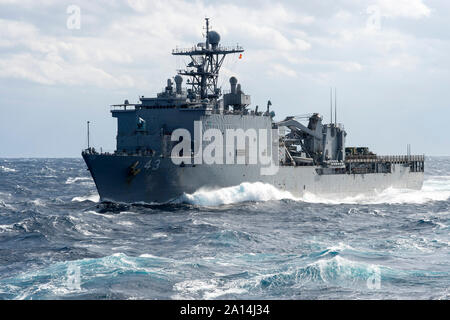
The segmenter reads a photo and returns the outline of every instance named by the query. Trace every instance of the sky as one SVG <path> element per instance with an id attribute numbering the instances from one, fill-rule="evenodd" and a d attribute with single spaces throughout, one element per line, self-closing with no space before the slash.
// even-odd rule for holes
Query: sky
<path id="1" fill-rule="evenodd" d="M 337 88 L 337 121 L 345 125 L 348 146 L 367 146 L 377 154 L 405 154 L 409 143 L 413 154 L 450 155 L 449 125 L 450 113 L 450 0 L 385 0 L 259 1 L 105 0 L 92 1 L 36 0 L 0 0 L 0 157 L 80 157 L 81 150 L 87 146 L 86 122 L 91 121 L 91 144 L 99 149 L 114 151 L 117 125 L 110 113 L 110 105 L 120 103 L 127 99 L 132 103 L 138 102 L 138 96 L 154 97 L 186 62 L 183 58 L 171 55 L 171 49 L 189 47 L 203 40 L 204 17 L 210 17 L 211 28 L 221 34 L 221 45 L 242 45 L 245 51 L 241 60 L 235 55 L 226 58 L 219 83 L 225 91 L 229 89 L 228 77 L 236 76 L 245 94 L 251 94 L 252 108 L 258 105 L 263 108 L 270 99 L 278 121 L 288 116 L 319 112 L 327 123 L 330 118 L 330 88 Z"/>

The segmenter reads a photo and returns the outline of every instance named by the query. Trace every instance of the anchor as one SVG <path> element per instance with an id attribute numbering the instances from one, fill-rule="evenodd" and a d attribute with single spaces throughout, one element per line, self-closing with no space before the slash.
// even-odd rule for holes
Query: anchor
<path id="1" fill-rule="evenodd" d="M 139 165 L 139 161 L 136 161 L 135 163 L 131 165 L 128 169 L 128 173 L 127 182 L 130 183 L 136 175 L 140 173 L 141 169 L 137 169 L 135 168 Z"/>

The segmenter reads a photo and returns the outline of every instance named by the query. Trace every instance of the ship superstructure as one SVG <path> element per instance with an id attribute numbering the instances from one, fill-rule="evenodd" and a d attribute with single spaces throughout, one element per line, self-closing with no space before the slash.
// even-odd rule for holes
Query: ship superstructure
<path id="1" fill-rule="evenodd" d="M 236 77 L 229 78 L 230 90 L 224 94 L 218 84 L 219 71 L 225 58 L 230 54 L 241 54 L 245 50 L 241 46 L 227 47 L 220 45 L 220 35 L 211 29 L 206 18 L 205 41 L 187 49 L 174 49 L 172 55 L 189 57 L 189 63 L 172 79 L 168 79 L 166 87 L 154 98 L 141 97 L 138 104 L 130 104 L 127 99 L 123 104 L 113 105 L 111 111 L 118 124 L 116 150 L 112 153 L 99 153 L 90 147 L 81 153 L 92 175 L 102 200 L 130 202 L 165 202 L 201 188 L 217 188 L 238 185 L 243 182 L 265 182 L 298 196 L 306 192 L 345 195 L 379 191 L 389 187 L 420 189 L 423 183 L 424 155 L 377 156 L 365 148 L 345 147 L 346 131 L 338 122 L 324 123 L 321 115 L 314 113 L 307 117 L 307 124 L 297 117 L 288 117 L 282 121 L 274 121 L 275 113 L 270 110 L 271 102 L 267 102 L 266 110 L 250 109 L 251 101 L 250 95 L 245 94 Z M 187 78 L 186 87 L 183 87 L 183 78 Z"/>

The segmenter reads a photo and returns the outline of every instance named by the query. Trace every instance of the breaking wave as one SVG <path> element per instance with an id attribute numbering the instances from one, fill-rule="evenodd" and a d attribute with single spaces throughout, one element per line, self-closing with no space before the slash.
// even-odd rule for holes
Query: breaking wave
<path id="1" fill-rule="evenodd" d="M 320 195 L 306 192 L 303 196 L 297 198 L 287 191 L 280 190 L 270 184 L 259 182 L 252 183 L 246 182 L 236 186 L 210 190 L 206 189 L 201 189 L 191 194 L 184 194 L 175 201 L 175 203 L 184 203 L 202 206 L 218 206 L 253 201 L 259 202 L 262 201 L 281 200 L 286 199 L 311 203 L 338 204 L 401 204 L 405 203 L 414 204 L 421 204 L 432 201 L 445 201 L 450 198 L 450 176 L 438 176 L 431 177 L 424 181 L 424 184 L 421 190 L 417 190 L 390 188 L 370 194 L 362 194 L 344 197 L 340 196 Z"/>
<path id="2" fill-rule="evenodd" d="M 175 202 L 204 206 L 217 206 L 252 201 L 264 201 L 288 199 L 295 200 L 297 199 L 289 192 L 280 190 L 269 184 L 258 182 L 252 183 L 244 182 L 237 186 L 228 187 L 212 190 L 201 189 L 191 194 L 184 194 Z"/>
<path id="3" fill-rule="evenodd" d="M 99 202 L 100 200 L 100 196 L 97 194 L 90 194 L 92 195 L 84 196 L 74 197 L 72 200 L 72 202 L 84 202 L 84 201 Z"/>
<path id="4" fill-rule="evenodd" d="M 13 277 L 0 280 L 0 285 L 8 290 L 7 299 L 51 299 L 57 297 L 68 297 L 72 296 L 77 297 L 89 293 L 89 286 L 94 282 L 107 287 L 112 279 L 119 277 L 132 278 L 140 276 L 143 282 L 158 283 L 167 283 L 167 278 L 160 266 L 166 259 L 153 256 L 130 257 L 123 253 L 116 253 L 100 258 L 87 258 L 79 260 L 59 262 L 50 265 L 44 268 L 19 274 Z M 106 298 L 98 293 L 92 292 L 93 298 Z M 119 294 L 116 298 L 123 299 Z"/>
<path id="5" fill-rule="evenodd" d="M 286 298 L 294 298 L 283 292 L 287 288 L 297 289 L 301 288 L 323 286 L 337 286 L 353 290 L 366 291 L 369 282 L 373 279 L 387 275 L 395 278 L 401 276 L 402 271 L 388 268 L 371 263 L 354 261 L 338 256 L 326 259 L 321 259 L 308 264 L 300 262 L 261 272 L 247 273 L 236 279 L 220 276 L 180 281 L 173 286 L 176 294 L 171 297 L 175 299 L 202 299 L 233 298 L 240 296 L 250 297 L 255 294 L 262 294 Z"/>
<path id="6" fill-rule="evenodd" d="M 0 171 L 7 173 L 13 172 L 17 172 L 17 170 L 12 168 L 11 168 L 1 165 L 0 167 Z"/>

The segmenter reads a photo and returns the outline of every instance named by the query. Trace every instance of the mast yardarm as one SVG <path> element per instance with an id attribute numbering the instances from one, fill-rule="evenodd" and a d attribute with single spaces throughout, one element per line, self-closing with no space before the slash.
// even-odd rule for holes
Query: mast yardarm
<path id="1" fill-rule="evenodd" d="M 226 55 L 234 53 L 241 53 L 245 50 L 241 46 L 237 45 L 234 47 L 225 47 L 220 45 L 220 35 L 215 31 L 209 30 L 209 18 L 205 18 L 206 26 L 205 42 L 202 42 L 191 48 L 183 49 L 175 49 L 171 52 L 174 55 L 190 56 L 191 60 L 183 70 L 178 70 L 179 75 L 191 77 L 186 83 L 191 86 L 191 94 L 199 97 L 202 99 L 217 100 L 221 94 L 220 89 L 217 87 L 219 72 Z"/>

